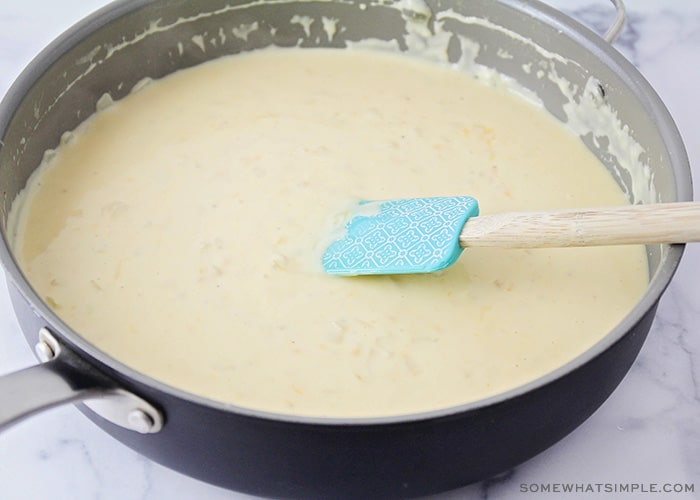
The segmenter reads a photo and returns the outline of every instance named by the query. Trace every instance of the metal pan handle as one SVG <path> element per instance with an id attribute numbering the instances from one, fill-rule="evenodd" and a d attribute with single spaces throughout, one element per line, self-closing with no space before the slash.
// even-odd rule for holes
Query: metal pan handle
<path id="1" fill-rule="evenodd" d="M 39 412 L 67 403 L 83 402 L 90 409 L 107 420 L 122 427 L 145 434 L 158 432 L 162 428 L 163 418 L 161 412 L 148 402 L 130 392 L 117 387 L 110 379 L 100 373 L 58 341 L 46 328 L 42 328 L 35 349 L 38 356 L 43 363 L 0 377 L 0 432 L 12 425 Z"/>
<path id="2" fill-rule="evenodd" d="M 615 42 L 622 30 L 626 21 L 626 9 L 623 0 L 610 0 L 616 9 L 616 13 L 615 17 L 605 33 L 600 35 L 605 41 L 612 45 Z"/>
<path id="3" fill-rule="evenodd" d="M 623 0 L 611 0 L 616 9 L 616 16 L 613 22 L 603 36 L 606 41 L 611 44 L 616 40 L 625 24 L 626 18 L 626 9 Z"/>

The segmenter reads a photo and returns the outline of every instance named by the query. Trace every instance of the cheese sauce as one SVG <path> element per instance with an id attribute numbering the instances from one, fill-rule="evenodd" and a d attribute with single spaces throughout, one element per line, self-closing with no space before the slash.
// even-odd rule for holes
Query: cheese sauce
<path id="1" fill-rule="evenodd" d="M 566 363 L 601 339 L 632 308 L 647 286 L 647 264 L 644 247 L 531 250 L 466 249 L 456 266 L 434 275 L 339 278 L 322 274 L 319 242 L 327 241 L 334 214 L 356 199 L 470 195 L 479 200 L 482 213 L 623 204 L 627 201 L 612 177 L 576 137 L 542 110 L 510 93 L 484 85 L 456 70 L 393 54 L 323 49 L 277 49 L 219 59 L 157 80 L 88 119 L 33 176 L 10 214 L 18 228 L 13 247 L 20 265 L 39 294 L 76 331 L 113 357 L 158 380 L 203 396 L 246 407 L 293 414 L 342 417 L 390 415 L 423 411 L 477 400 L 526 383 Z"/>

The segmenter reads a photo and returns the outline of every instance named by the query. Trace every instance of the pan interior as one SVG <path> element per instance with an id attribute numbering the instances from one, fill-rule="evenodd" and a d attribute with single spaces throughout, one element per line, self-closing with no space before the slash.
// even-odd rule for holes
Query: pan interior
<path id="1" fill-rule="evenodd" d="M 672 160 L 678 146 L 646 116 L 651 112 L 658 112 L 653 95 L 638 95 L 644 88 L 629 93 L 618 90 L 631 83 L 608 66 L 617 62 L 598 44 L 587 41 L 588 49 L 600 58 L 589 62 L 590 54 L 581 50 L 582 35 L 575 33 L 569 38 L 557 39 L 557 52 L 547 47 L 557 27 L 547 24 L 531 36 L 514 35 L 531 15 L 505 3 L 489 8 L 488 19 L 482 13 L 486 6 L 479 2 L 464 6 L 442 3 L 438 6 L 413 2 L 387 5 L 332 4 L 311 2 L 278 3 L 272 4 L 235 4 L 225 8 L 206 11 L 206 4 L 172 6 L 149 3 L 134 12 L 117 15 L 101 30 L 83 37 L 79 27 L 72 36 L 83 39 L 57 59 L 55 50 L 36 64 L 34 72 L 46 71 L 31 88 L 21 88 L 33 75 L 26 76 L 7 98 L 3 111 L 17 107 L 6 132 L 0 167 L 0 180 L 6 187 L 3 209 L 3 232 L 7 240 L 9 205 L 39 163 L 44 152 L 56 147 L 64 133 L 77 127 L 102 102 L 121 99 L 146 78 L 158 79 L 178 69 L 190 67 L 210 59 L 273 45 L 283 47 L 368 47 L 435 54 L 444 61 L 491 83 L 513 81 L 520 93 L 542 104 L 549 112 L 575 129 L 589 149 L 605 164 L 631 202 L 672 201 L 677 198 Z M 670 256 L 662 246 L 646 249 L 651 276 L 663 275 L 632 314 L 640 314 L 670 276 L 677 255 Z M 589 117 L 591 107 L 608 117 L 603 129 Z M 613 329 L 619 335 L 635 319 L 630 317 Z M 621 150 L 631 157 L 621 158 Z"/>

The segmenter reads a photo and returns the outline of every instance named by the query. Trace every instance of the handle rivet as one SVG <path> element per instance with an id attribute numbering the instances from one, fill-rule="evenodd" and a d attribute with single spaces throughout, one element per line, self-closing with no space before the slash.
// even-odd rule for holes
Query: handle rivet
<path id="1" fill-rule="evenodd" d="M 129 412 L 127 416 L 127 421 L 130 428 L 135 431 L 141 433 L 145 434 L 150 432 L 153 427 L 154 423 L 153 418 L 141 409 L 136 409 Z"/>
<path id="2" fill-rule="evenodd" d="M 47 327 L 42 327 L 39 331 L 38 340 L 34 347 L 37 356 L 41 362 L 48 362 L 58 357 L 61 352 L 61 346 Z"/>
<path id="3" fill-rule="evenodd" d="M 39 341 L 35 346 L 35 352 L 40 361 L 47 362 L 55 358 L 56 354 L 52 348 L 48 343 L 43 341 Z"/>

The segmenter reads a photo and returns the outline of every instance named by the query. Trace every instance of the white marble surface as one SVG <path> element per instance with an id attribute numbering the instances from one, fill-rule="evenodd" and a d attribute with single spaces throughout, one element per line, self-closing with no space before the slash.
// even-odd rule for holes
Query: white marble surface
<path id="1" fill-rule="evenodd" d="M 664 296 L 651 334 L 629 375 L 608 401 L 585 424 L 555 446 L 502 477 L 439 496 L 445 499 L 469 498 L 492 499 L 539 498 L 700 498 L 700 286 L 700 245 L 690 245 L 675 279 Z M 191 498 L 228 499 L 248 497 L 208 485 L 169 470 L 143 458 L 99 430 L 70 405 L 24 421 L 0 435 L 0 498 L 7 499 L 182 499 Z M 700 176 L 700 5 L 697 0 L 627 0 L 629 21 L 616 47 L 639 68 L 665 101 L 682 132 L 698 180 Z M 52 39 L 83 16 L 107 3 L 103 0 L 0 0 L 0 95 L 4 93 L 23 67 Z M 519 491 L 523 483 L 580 483 L 680 483 L 694 485 L 695 493 L 654 494 L 646 493 L 607 495 L 602 493 L 534 494 Z M 20 333 L 6 294 L 4 283 L 0 283 L 0 374 L 34 364 L 34 358 Z M 594 26 L 601 27 L 610 19 L 611 5 L 604 0 L 548 0 L 552 4 Z"/>

